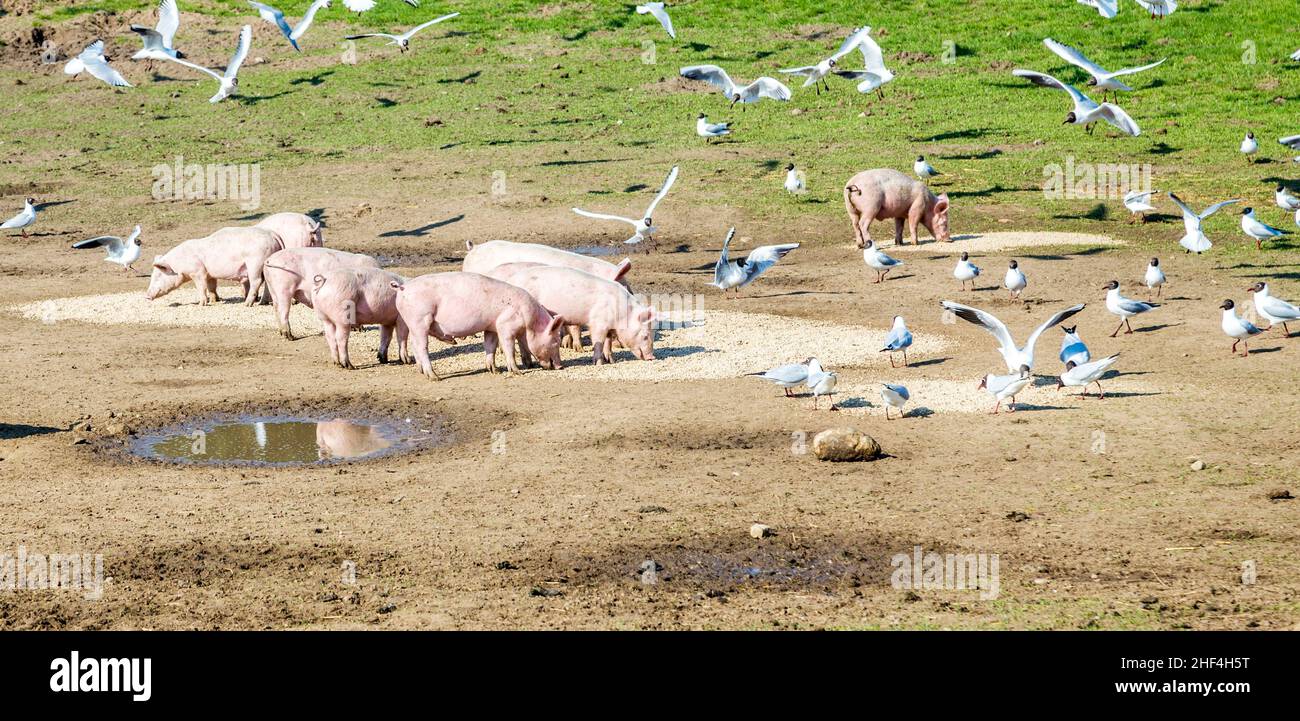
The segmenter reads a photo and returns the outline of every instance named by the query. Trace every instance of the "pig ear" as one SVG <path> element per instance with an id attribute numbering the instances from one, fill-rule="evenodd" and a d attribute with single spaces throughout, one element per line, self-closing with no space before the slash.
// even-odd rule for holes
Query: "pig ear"
<path id="1" fill-rule="evenodd" d="M 165 274 L 170 275 L 174 275 L 175 273 L 170 266 L 163 262 L 155 260 L 153 267 L 161 271 Z"/>
<path id="2" fill-rule="evenodd" d="M 949 199 L 947 193 L 945 193 L 938 196 L 937 201 L 934 207 L 935 212 L 940 212 L 947 209 L 949 206 Z"/>
<path id="3" fill-rule="evenodd" d="M 637 318 L 639 323 L 648 323 L 652 321 L 654 317 L 654 310 L 650 307 L 643 307 L 638 314 Z"/>
<path id="4" fill-rule="evenodd" d="M 555 332 L 564 325 L 564 321 L 562 317 L 556 314 L 551 320 L 547 328 L 547 333 L 550 334 Z"/>
<path id="5" fill-rule="evenodd" d="M 613 280 L 618 281 L 622 279 L 631 269 L 631 262 L 630 258 L 626 258 L 621 261 L 617 267 L 617 271 L 613 279 Z"/>

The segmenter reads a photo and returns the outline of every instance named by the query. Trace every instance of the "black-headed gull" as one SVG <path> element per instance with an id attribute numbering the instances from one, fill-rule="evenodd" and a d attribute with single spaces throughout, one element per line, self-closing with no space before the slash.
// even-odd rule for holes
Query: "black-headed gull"
<path id="1" fill-rule="evenodd" d="M 635 7 L 636 14 L 650 14 L 657 19 L 670 38 L 675 39 L 675 32 L 672 21 L 667 12 L 664 2 L 649 2 Z"/>
<path id="2" fill-rule="evenodd" d="M 166 58 L 173 62 L 209 74 L 220 83 L 217 93 L 209 99 L 209 103 L 217 103 L 233 94 L 238 88 L 237 73 L 245 60 L 250 49 L 252 32 L 250 25 L 244 25 L 241 29 L 236 49 L 223 74 L 219 74 L 215 71 L 179 58 Z"/>
<path id="3" fill-rule="evenodd" d="M 615 220 L 632 225 L 634 229 L 634 234 L 623 242 L 627 244 L 636 244 L 648 239 L 652 240 L 657 229 L 653 224 L 653 214 L 657 206 L 667 194 L 677 178 L 679 170 L 678 166 L 673 166 L 668 175 L 663 185 L 645 212 L 642 218 L 636 219 L 613 215 L 594 213 L 577 208 L 572 208 L 573 212 L 586 217 L 601 220 Z"/>
<path id="4" fill-rule="evenodd" d="M 953 273 L 954 277 L 962 282 L 962 291 L 966 290 L 965 284 L 969 281 L 974 289 L 974 282 L 981 272 L 979 267 L 975 266 L 969 259 L 969 254 L 963 251 L 954 269 Z"/>
<path id="5" fill-rule="evenodd" d="M 986 390 L 994 396 L 996 400 L 995 408 L 989 413 L 997 414 L 1003 401 L 1009 399 L 1009 412 L 1015 412 L 1015 396 L 1026 388 L 1033 381 L 1029 365 L 1020 365 L 1011 375 L 1000 375 L 988 374 L 982 378 L 978 388 Z"/>
<path id="6" fill-rule="evenodd" d="M 30 197 L 25 199 L 25 206 L 23 210 L 11 218 L 0 225 L 0 229 L 21 229 L 21 234 L 24 239 L 28 236 L 26 229 L 34 223 L 37 217 L 37 211 L 35 207 L 35 199 Z"/>
<path id="7" fill-rule="evenodd" d="M 1156 298 L 1160 297 L 1163 285 L 1166 283 L 1166 277 L 1161 267 L 1159 259 L 1152 257 L 1146 269 L 1144 277 L 1144 282 L 1149 290 L 1156 289 Z"/>
<path id="8" fill-rule="evenodd" d="M 968 306 L 950 301 L 941 301 L 943 309 L 950 311 L 960 318 L 983 328 L 992 334 L 998 342 L 999 350 L 1009 370 L 1016 373 L 1022 365 L 1032 368 L 1034 363 L 1034 347 L 1042 333 L 1086 308 L 1084 304 L 1078 304 L 1056 313 L 1031 333 L 1024 347 L 1017 347 L 1005 324 L 990 313 Z"/>
<path id="9" fill-rule="evenodd" d="M 1083 70 L 1090 75 L 1086 85 L 1100 89 L 1104 100 L 1106 92 L 1115 93 L 1119 91 L 1132 91 L 1132 89 L 1117 78 L 1155 68 L 1164 62 L 1164 59 L 1147 65 L 1123 69 L 1113 72 L 1109 72 L 1094 63 L 1075 48 L 1058 42 L 1049 37 L 1042 41 L 1047 48 L 1067 62 Z"/>
<path id="10" fill-rule="evenodd" d="M 1258 220 L 1254 214 L 1253 208 L 1247 207 L 1241 211 L 1241 226 L 1244 233 L 1256 241 L 1257 249 L 1262 249 L 1262 241 L 1269 240 L 1282 236 L 1283 232 Z"/>
<path id="11" fill-rule="evenodd" d="M 1155 190 L 1149 191 L 1131 191 L 1125 194 L 1123 201 L 1124 205 L 1136 218 L 1145 224 L 1146 220 L 1145 213 L 1151 211 L 1155 210 L 1150 201 L 1153 195 L 1157 194 L 1161 191 Z"/>
<path id="12" fill-rule="evenodd" d="M 805 384 L 809 374 L 809 366 L 817 359 L 809 358 L 802 363 L 789 364 L 776 367 L 762 373 L 752 373 L 747 375 L 759 377 L 783 388 L 787 397 L 792 397 L 791 389 Z"/>
<path id="13" fill-rule="evenodd" d="M 785 168 L 786 174 L 783 186 L 789 193 L 796 194 L 801 194 L 807 192 L 802 174 L 797 171 L 794 164 L 790 163 Z"/>
<path id="14" fill-rule="evenodd" d="M 745 87 L 737 86 L 723 69 L 715 65 L 708 64 L 704 65 L 681 67 L 680 75 L 689 79 L 704 81 L 720 89 L 733 106 L 738 102 L 744 104 L 754 103 L 764 98 L 787 102 L 791 97 L 790 89 L 772 77 L 762 76 Z"/>
<path id="15" fill-rule="evenodd" d="M 1245 155 L 1248 163 L 1254 163 L 1252 156 L 1258 151 L 1258 143 L 1254 136 L 1253 132 L 1248 132 L 1241 142 L 1239 149 L 1241 153 Z"/>
<path id="16" fill-rule="evenodd" d="M 1062 124 L 1084 125 L 1087 132 L 1092 133 L 1092 125 L 1099 120 L 1104 120 L 1125 134 L 1135 137 L 1141 134 L 1137 123 L 1124 111 L 1118 106 L 1111 103 L 1097 103 L 1072 86 L 1046 74 L 1028 70 L 1014 69 L 1012 75 L 1025 78 L 1037 85 L 1065 91 L 1072 98 L 1073 106 Z"/>
<path id="17" fill-rule="evenodd" d="M 116 69 L 110 66 L 103 52 L 103 40 L 96 40 L 85 48 L 80 54 L 67 62 L 64 67 L 64 73 L 73 77 L 85 72 L 111 86 L 116 87 L 133 87 Z"/>
<path id="18" fill-rule="evenodd" d="M 826 77 L 834 71 L 840 58 L 860 47 L 863 38 L 867 37 L 863 29 L 859 27 L 843 41 L 835 53 L 831 56 L 812 65 L 782 69 L 777 72 L 805 77 L 803 87 L 814 86 L 819 94 L 823 84 L 829 92 L 829 86 L 826 82 Z"/>
<path id="19" fill-rule="evenodd" d="M 1119 353 L 1094 361 L 1080 363 L 1072 360 L 1066 363 L 1066 371 L 1059 376 L 1057 390 L 1067 387 L 1080 387 L 1084 389 L 1082 395 L 1087 396 L 1087 386 L 1095 383 L 1098 388 L 1098 399 L 1104 398 L 1104 391 L 1101 386 L 1100 379 L 1118 359 Z"/>
<path id="20" fill-rule="evenodd" d="M 1179 244 L 1189 253 L 1195 252 L 1199 254 L 1209 250 L 1213 245 L 1203 232 L 1202 227 L 1203 221 L 1227 205 L 1239 202 L 1239 199 L 1226 200 L 1210 206 L 1198 214 L 1182 202 L 1172 191 L 1168 196 L 1182 211 L 1186 234 L 1180 239 Z"/>
<path id="21" fill-rule="evenodd" d="M 1234 339 L 1231 352 L 1236 355 L 1237 344 L 1243 344 L 1244 353 L 1240 354 L 1243 358 L 1249 354 L 1247 338 L 1264 332 L 1248 321 L 1237 316 L 1234 301 L 1226 298 L 1219 307 L 1222 309 L 1221 328 L 1225 334 Z"/>
<path id="22" fill-rule="evenodd" d="M 837 384 L 837 373 L 823 370 L 819 362 L 814 357 L 808 364 L 809 373 L 805 384 L 813 394 L 813 410 L 817 408 L 818 396 L 827 395 L 831 400 L 830 411 L 838 410 L 833 399 L 833 392 Z"/>
<path id="23" fill-rule="evenodd" d="M 1152 18 L 1163 18 L 1168 15 L 1173 13 L 1177 8 L 1177 4 L 1176 0 L 1136 0 L 1137 3 L 1149 12 Z"/>
<path id="24" fill-rule="evenodd" d="M 1112 280 L 1103 288 L 1107 290 L 1106 303 L 1107 310 L 1122 319 L 1120 323 L 1110 337 L 1115 338 L 1121 328 L 1126 328 L 1125 334 L 1134 333 L 1129 322 L 1129 318 L 1152 310 L 1161 306 L 1154 304 L 1131 299 L 1121 295 L 1118 281 Z"/>
<path id="25" fill-rule="evenodd" d="M 132 31 L 140 35 L 143 43 L 143 48 L 131 57 L 136 60 L 162 60 L 186 57 L 174 48 L 174 37 L 179 26 L 180 16 L 175 0 L 161 0 L 158 7 L 158 19 L 155 29 L 133 24 L 129 26 Z"/>
<path id="26" fill-rule="evenodd" d="M 1289 330 L 1286 323 L 1300 320 L 1300 308 L 1279 298 L 1273 297 L 1266 282 L 1258 282 L 1246 290 L 1255 294 L 1254 303 L 1256 311 L 1270 322 L 1269 331 L 1273 325 L 1282 324 L 1285 337 L 1290 337 Z"/>
<path id="27" fill-rule="evenodd" d="M 920 180 L 924 181 L 941 174 L 926 160 L 924 155 L 920 155 L 914 162 L 913 167 L 914 172 Z"/>
<path id="28" fill-rule="evenodd" d="M 879 283 L 883 281 L 886 274 L 895 268 L 904 264 L 903 261 L 892 258 L 875 246 L 874 241 L 868 240 L 863 250 L 864 262 L 879 274 L 874 283 Z"/>
<path id="29" fill-rule="evenodd" d="M 730 122 L 714 123 L 710 123 L 706 115 L 702 113 L 698 115 L 696 125 L 696 133 L 707 140 L 728 135 L 732 132 L 730 128 Z"/>
<path id="30" fill-rule="evenodd" d="M 880 47 L 869 34 L 871 29 L 868 25 L 856 29 L 841 45 L 836 57 L 842 56 L 856 47 L 862 56 L 864 65 L 864 70 L 836 70 L 834 75 L 858 82 L 856 88 L 860 93 L 876 92 L 883 99 L 883 85 L 891 80 L 896 76 L 884 66 L 883 52 Z"/>
<path id="31" fill-rule="evenodd" d="M 1118 0 L 1077 0 L 1078 3 L 1091 7 L 1097 10 L 1102 17 L 1108 19 L 1112 19 L 1117 16 L 1118 8 Z"/>
<path id="32" fill-rule="evenodd" d="M 261 18 L 272 25 L 277 27 L 295 50 L 301 52 L 298 41 L 307 32 L 314 20 L 315 15 L 319 10 L 330 6 L 330 0 L 314 0 L 296 25 L 290 26 L 285 18 L 284 12 L 273 6 L 252 0 L 248 0 L 249 4 L 258 12 Z"/>
<path id="33" fill-rule="evenodd" d="M 106 235 L 85 240 L 71 245 L 75 249 L 84 249 L 100 247 L 105 247 L 107 254 L 104 260 L 122 265 L 124 271 L 135 271 L 132 264 L 140 258 L 142 243 L 140 239 L 141 228 L 138 224 L 126 239 L 116 236 Z"/>
<path id="34" fill-rule="evenodd" d="M 1062 327 L 1064 334 L 1059 357 L 1063 364 L 1067 364 L 1072 361 L 1076 363 L 1085 363 L 1091 360 L 1090 352 L 1086 345 L 1078 334 L 1077 325 L 1072 327 Z"/>
<path id="35" fill-rule="evenodd" d="M 1023 271 L 1019 268 L 1018 261 L 1014 260 L 1009 261 L 1008 269 L 1004 277 L 1004 286 L 1009 290 L 1011 299 L 1019 298 L 1022 292 L 1027 286 L 1027 278 Z"/>
<path id="36" fill-rule="evenodd" d="M 397 45 L 404 54 L 409 48 L 409 42 L 415 34 L 428 27 L 459 16 L 459 11 L 438 17 L 414 27 L 399 36 L 386 33 L 368 33 L 348 36 L 344 39 L 353 40 L 372 37 L 385 38 L 390 39 L 388 45 Z"/>
<path id="37" fill-rule="evenodd" d="M 883 383 L 880 392 L 880 396 L 884 404 L 885 413 L 887 421 L 892 419 L 889 414 L 889 408 L 892 407 L 900 410 L 899 418 L 903 418 L 902 408 L 910 398 L 910 393 L 907 388 L 902 385 Z"/>
<path id="38" fill-rule="evenodd" d="M 1278 185 L 1275 191 L 1275 202 L 1277 206 L 1286 211 L 1293 212 L 1300 209 L 1300 199 L 1290 194 L 1284 185 Z"/>
<path id="39" fill-rule="evenodd" d="M 799 243 L 762 246 L 751 251 L 742 265 L 729 258 L 729 244 L 734 236 L 735 228 L 731 227 L 726 237 L 719 258 L 715 264 L 714 280 L 709 284 L 726 291 L 734 288 L 739 296 L 739 289 L 751 283 L 790 252 L 799 247 Z"/>
<path id="40" fill-rule="evenodd" d="M 913 337 L 901 316 L 894 316 L 891 329 L 885 341 L 885 346 L 878 352 L 889 352 L 891 367 L 897 367 L 892 354 L 902 351 L 905 368 L 908 364 L 907 349 L 913 342 Z"/>

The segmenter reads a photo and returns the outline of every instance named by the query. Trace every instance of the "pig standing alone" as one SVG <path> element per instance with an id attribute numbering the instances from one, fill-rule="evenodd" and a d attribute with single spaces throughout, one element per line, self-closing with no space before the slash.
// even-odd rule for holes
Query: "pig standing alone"
<path id="1" fill-rule="evenodd" d="M 846 185 L 844 192 L 846 208 L 856 236 L 857 246 L 863 249 L 870 238 L 869 225 L 874 219 L 895 219 L 895 244 L 903 244 L 903 228 L 906 221 L 913 244 L 917 244 L 917 224 L 923 224 L 936 240 L 950 242 L 948 219 L 949 200 L 946 194 L 936 196 L 922 183 L 892 169 L 876 169 L 862 172 L 852 177 Z"/>
<path id="2" fill-rule="evenodd" d="M 514 354 L 515 340 L 546 368 L 561 368 L 559 342 L 564 321 L 562 317 L 554 317 L 523 289 L 480 274 L 464 272 L 445 272 L 424 275 L 394 286 L 398 291 L 397 310 L 406 328 L 399 327 L 399 334 L 409 329 L 411 349 L 421 370 L 428 378 L 436 378 L 428 352 L 428 337 L 432 335 L 446 343 L 483 332 L 487 371 L 496 374 L 495 355 L 499 343 L 510 373 L 520 373 Z M 399 339 L 399 348 L 404 363 L 407 357 Z"/>
<path id="3" fill-rule="evenodd" d="M 381 331 L 378 361 L 386 364 L 389 346 L 395 330 L 398 336 L 399 355 L 405 360 L 406 327 L 401 324 L 397 309 L 397 290 L 405 280 L 400 276 L 384 270 L 361 268 L 335 268 L 313 276 L 312 305 L 322 325 L 332 362 L 343 368 L 352 369 L 348 349 L 351 330 L 368 324 L 380 325 Z"/>
<path id="4" fill-rule="evenodd" d="M 272 254 L 265 263 L 264 277 L 278 318 L 280 333 L 287 339 L 294 340 L 289 321 L 290 312 L 293 300 L 313 308 L 312 294 L 315 276 L 335 268 L 380 269 L 379 261 L 369 256 L 320 247 L 289 247 Z"/>
<path id="5" fill-rule="evenodd" d="M 323 247 L 323 235 L 320 222 L 304 214 L 288 212 L 283 212 L 271 215 L 257 223 L 254 227 L 262 228 L 274 232 L 282 238 L 284 248 L 317 247 Z"/>
<path id="6" fill-rule="evenodd" d="M 613 360 L 611 352 L 612 334 L 641 360 L 653 360 L 653 312 L 650 307 L 638 303 L 629 291 L 621 285 L 572 268 L 550 266 L 534 263 L 507 263 L 488 271 L 489 276 L 524 289 L 551 313 L 565 319 L 576 348 L 581 349 L 578 326 L 588 326 L 593 346 L 593 363 L 599 365 Z"/>
<path id="7" fill-rule="evenodd" d="M 209 294 L 213 300 L 220 301 L 217 291 L 217 280 L 238 280 L 243 286 L 245 294 L 244 305 L 252 306 L 263 283 L 263 266 L 268 257 L 282 248 L 282 241 L 276 233 L 260 228 L 233 228 L 223 228 L 204 238 L 187 240 L 163 254 L 154 258 L 152 274 L 146 296 L 150 301 L 171 292 L 191 279 L 199 292 L 199 305 L 208 305 Z"/>
<path id="8" fill-rule="evenodd" d="M 628 288 L 626 277 L 631 268 L 631 260 L 626 258 L 616 265 L 599 259 L 540 244 L 521 243 L 499 240 L 494 240 L 475 245 L 472 241 L 466 241 L 467 254 L 463 262 L 462 271 L 484 274 L 499 265 L 518 262 L 528 262 L 576 269 L 604 279 L 617 282 Z"/>

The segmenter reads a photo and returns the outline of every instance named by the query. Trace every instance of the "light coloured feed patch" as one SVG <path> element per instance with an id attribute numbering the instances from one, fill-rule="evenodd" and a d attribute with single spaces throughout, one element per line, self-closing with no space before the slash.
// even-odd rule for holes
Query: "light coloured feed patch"
<path id="1" fill-rule="evenodd" d="M 993 253 L 1018 248 L 1046 246 L 1068 246 L 1109 247 L 1126 245 L 1124 241 L 1101 235 L 1061 232 L 994 232 L 984 234 L 958 235 L 949 243 L 930 241 L 917 244 L 893 245 L 886 240 L 881 249 L 888 253 L 903 252 L 926 252 L 957 255 L 963 252 L 976 253 Z"/>

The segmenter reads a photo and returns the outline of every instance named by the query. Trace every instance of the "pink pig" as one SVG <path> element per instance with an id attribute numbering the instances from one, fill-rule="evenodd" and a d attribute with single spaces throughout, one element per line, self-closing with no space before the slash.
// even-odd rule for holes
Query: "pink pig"
<path id="1" fill-rule="evenodd" d="M 573 337 L 579 326 L 588 326 L 593 346 L 593 363 L 597 365 L 612 361 L 611 334 L 615 335 L 620 343 L 642 360 L 654 360 L 652 319 L 654 314 L 650 307 L 639 304 L 627 289 L 616 283 L 576 269 L 531 263 L 507 263 L 492 269 L 488 275 L 524 289 L 551 313 L 564 318 Z M 580 338 L 575 344 L 577 349 L 581 349 Z"/>
<path id="2" fill-rule="evenodd" d="M 875 219 L 895 219 L 895 244 L 902 244 L 904 220 L 909 228 L 912 243 L 917 244 L 917 224 L 923 224 L 936 240 L 949 242 L 948 218 L 949 200 L 946 193 L 936 197 L 924 184 L 892 169 L 876 169 L 859 173 L 849 180 L 844 191 L 845 205 L 855 232 L 858 247 L 863 249 L 870 238 L 869 225 Z"/>
<path id="3" fill-rule="evenodd" d="M 278 235 L 264 228 L 223 228 L 204 238 L 187 240 L 154 259 L 152 275 L 146 297 L 151 301 L 174 290 L 191 279 L 199 292 L 199 305 L 207 305 L 209 296 L 218 301 L 217 280 L 239 280 L 245 289 L 245 306 L 253 306 L 263 283 L 263 265 L 269 256 L 282 248 L 282 241 Z"/>
<path id="4" fill-rule="evenodd" d="M 518 243 L 501 240 L 494 240 L 476 245 L 471 241 L 466 241 L 467 254 L 463 262 L 462 271 L 484 274 L 500 264 L 520 262 L 531 262 L 554 266 L 573 268 L 607 280 L 615 281 L 627 287 L 626 275 L 631 270 L 631 260 L 626 258 L 617 265 L 595 258 L 540 244 Z"/>
<path id="5" fill-rule="evenodd" d="M 323 235 L 320 222 L 304 214 L 288 212 L 272 214 L 252 227 L 264 228 L 276 233 L 281 237 L 285 248 L 312 247 L 323 247 Z"/>
<path id="6" fill-rule="evenodd" d="M 264 276 L 278 318 L 281 335 L 290 340 L 294 339 L 289 322 L 290 312 L 293 300 L 312 308 L 311 294 L 314 287 L 313 279 L 317 275 L 334 268 L 380 269 L 379 261 L 369 256 L 320 247 L 296 247 L 281 250 L 271 255 L 265 262 Z"/>
<path id="7" fill-rule="evenodd" d="M 401 319 L 409 329 L 412 352 L 423 373 L 430 378 L 436 378 L 428 352 L 428 337 L 432 335 L 446 343 L 483 332 L 487 371 L 496 373 L 495 357 L 497 346 L 501 346 L 509 373 L 520 373 L 514 354 L 514 340 L 538 359 L 543 367 L 561 369 L 559 342 L 564 320 L 560 317 L 554 317 L 523 289 L 479 274 L 466 272 L 444 272 L 423 275 L 401 284 L 394 284 L 398 291 L 397 309 Z"/>
<path id="8" fill-rule="evenodd" d="M 399 355 L 404 359 L 407 354 L 403 348 L 407 338 L 406 328 L 401 324 L 396 305 L 398 287 L 404 282 L 402 277 L 387 271 L 363 268 L 337 268 L 316 274 L 313 278 L 312 305 L 324 328 L 324 333 L 333 363 L 344 368 L 353 370 L 348 351 L 350 330 L 369 324 L 382 326 L 378 357 L 379 363 L 386 363 L 389 346 L 395 330 L 398 336 Z"/>

